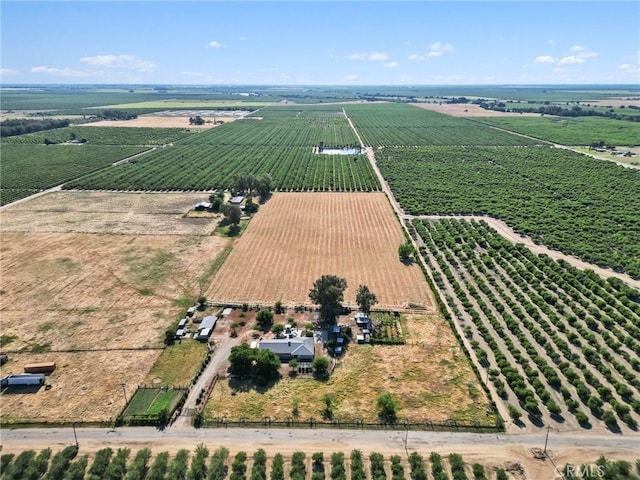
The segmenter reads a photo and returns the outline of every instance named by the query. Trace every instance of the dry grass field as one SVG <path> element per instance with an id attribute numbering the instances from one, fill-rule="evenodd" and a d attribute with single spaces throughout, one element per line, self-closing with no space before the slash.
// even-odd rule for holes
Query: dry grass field
<path id="1" fill-rule="evenodd" d="M 30 200 L 6 206 L 2 210 L 1 232 L 53 232 L 66 233 L 70 232 L 148 235 L 208 235 L 213 231 L 217 223 L 212 217 L 198 218 L 187 215 L 196 203 L 207 200 L 208 195 L 204 193 L 130 193 L 61 191 L 47 194 Z"/>
<path id="2" fill-rule="evenodd" d="M 130 120 L 104 120 L 91 123 L 83 124 L 83 126 L 116 127 L 126 127 L 171 128 L 180 128 L 197 129 L 197 130 L 213 128 L 221 124 L 207 123 L 200 125 L 189 125 L 189 116 L 173 116 L 169 117 L 154 115 L 141 115 L 134 119 Z M 216 117 L 215 121 L 227 123 L 236 119 L 232 117 Z"/>
<path id="3" fill-rule="evenodd" d="M 40 389 L 37 393 L 21 395 L 3 394 L 1 421 L 6 422 L 18 418 L 39 421 L 60 420 L 70 414 L 87 421 L 108 420 L 116 416 L 124 404 L 121 382 L 133 393 L 136 385 L 142 382 L 159 354 L 166 327 L 180 315 L 186 299 L 199 295 L 198 279 L 227 244 L 227 239 L 198 233 L 212 231 L 216 223 L 215 219 L 197 219 L 207 223 L 188 229 L 182 222 L 183 206 L 192 203 L 194 197 L 166 195 L 160 196 L 88 194 L 59 193 L 47 195 L 2 211 L 0 258 L 1 291 L 2 349 L 9 354 L 10 361 L 2 367 L 2 374 L 22 372 L 24 364 L 39 361 L 55 361 L 58 366 L 48 381 L 52 386 L 51 390 Z"/>
<path id="4" fill-rule="evenodd" d="M 221 380 L 216 384 L 205 410 L 207 418 L 226 418 L 233 421 L 243 417 L 256 421 L 269 417 L 282 421 L 295 416 L 300 422 L 312 418 L 322 421 L 325 405 L 322 397 L 327 393 L 334 398 L 334 419 L 346 422 L 360 420 L 370 423 L 377 423 L 376 398 L 380 392 L 390 391 L 398 402 L 398 418 L 413 422 L 454 420 L 467 423 L 477 421 L 483 424 L 493 424 L 496 416 L 488 413 L 489 400 L 471 369 L 468 361 L 458 346 L 453 334 L 442 318 L 437 315 L 414 314 L 408 317 L 409 340 L 406 346 L 376 346 L 351 344 L 327 381 L 319 381 L 309 375 L 285 376 L 273 385 L 263 390 L 257 390 L 245 383 L 232 379 Z M 298 399 L 298 414 L 293 414 L 294 399 Z"/>
<path id="5" fill-rule="evenodd" d="M 276 193 L 260 210 L 236 244 L 228 259 L 218 272 L 206 294 L 208 298 L 218 301 L 270 305 L 279 300 L 288 305 L 310 305 L 308 293 L 314 281 L 324 274 L 333 274 L 346 278 L 348 285 L 345 295 L 345 303 L 355 306 L 355 293 L 359 284 L 366 284 L 379 298 L 378 308 L 399 309 L 415 306 L 431 311 L 433 307 L 432 294 L 418 265 L 405 265 L 398 260 L 398 247 L 404 240 L 401 228 L 384 193 Z"/>

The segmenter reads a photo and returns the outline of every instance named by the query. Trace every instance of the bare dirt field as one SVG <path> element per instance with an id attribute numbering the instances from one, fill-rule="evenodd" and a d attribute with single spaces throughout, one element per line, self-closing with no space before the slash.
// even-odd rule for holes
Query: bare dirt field
<path id="1" fill-rule="evenodd" d="M 131 127 L 168 128 L 210 129 L 220 125 L 220 123 L 208 122 L 201 125 L 195 125 L 189 124 L 189 116 L 169 116 L 147 115 L 141 115 L 136 118 L 131 120 L 105 120 L 83 124 L 83 126 L 118 127 Z M 215 121 L 227 123 L 235 120 L 237 118 L 229 117 L 216 117 Z"/>
<path id="2" fill-rule="evenodd" d="M 45 196 L 2 211 L 2 242 L 0 248 L 2 347 L 9 355 L 10 361 L 2 367 L 2 373 L 21 373 L 25 362 L 55 361 L 58 367 L 50 379 L 52 389 L 24 395 L 2 393 L 2 420 L 28 419 L 53 421 L 72 411 L 78 414 L 75 418 L 90 421 L 112 419 L 123 407 L 121 382 L 132 392 L 144 378 L 159 354 L 166 327 L 181 314 L 185 303 L 199 294 L 199 278 L 227 244 L 227 239 L 198 233 L 212 231 L 215 225 L 213 219 L 195 219 L 209 222 L 205 230 L 202 225 L 189 229 L 182 227 L 182 209 L 195 197 L 166 195 L 137 195 L 77 194 L 64 192 Z"/>
<path id="3" fill-rule="evenodd" d="M 195 218 L 188 215 L 196 203 L 207 200 L 207 193 L 132 193 L 61 191 L 39 196 L 28 201 L 9 205 L 3 208 L 0 225 L 0 232 L 71 232 L 127 234 L 143 235 L 150 234 L 203 235 L 210 234 L 217 224 L 218 217 Z"/>
<path id="4" fill-rule="evenodd" d="M 513 116 L 538 116 L 541 114 L 533 113 L 502 112 L 482 109 L 479 105 L 473 104 L 457 104 L 435 103 L 415 103 L 411 105 L 456 117 L 490 117 Z"/>
<path id="5" fill-rule="evenodd" d="M 348 285 L 344 299 L 346 304 L 355 305 L 355 293 L 359 284 L 367 285 L 378 297 L 378 308 L 399 309 L 411 307 L 433 310 L 432 294 L 418 264 L 405 265 L 398 260 L 398 246 L 405 241 L 400 226 L 384 193 L 276 193 L 260 210 L 237 242 L 227 261 L 218 272 L 206 294 L 208 298 L 216 301 L 270 305 L 279 300 L 286 305 L 310 305 L 308 293 L 315 280 L 324 274 L 333 274 L 346 278 Z"/>

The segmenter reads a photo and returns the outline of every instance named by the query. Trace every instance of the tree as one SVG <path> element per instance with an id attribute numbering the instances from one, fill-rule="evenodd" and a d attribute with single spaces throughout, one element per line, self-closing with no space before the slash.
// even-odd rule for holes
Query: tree
<path id="1" fill-rule="evenodd" d="M 320 318 L 327 323 L 334 323 L 342 308 L 341 304 L 344 298 L 344 292 L 347 287 L 347 283 L 346 279 L 333 275 L 324 275 L 314 282 L 313 287 L 309 292 L 309 298 L 316 304 L 320 306 Z"/>
<path id="2" fill-rule="evenodd" d="M 250 215 L 257 212 L 259 208 L 259 204 L 255 203 L 251 197 L 250 197 L 246 200 L 245 205 L 245 213 L 249 215 Z"/>
<path id="3" fill-rule="evenodd" d="M 318 356 L 313 359 L 311 367 L 314 369 L 316 375 L 321 376 L 326 374 L 328 370 L 329 366 L 329 361 L 327 357 L 322 356 Z"/>
<path id="4" fill-rule="evenodd" d="M 370 312 L 372 306 L 378 302 L 377 296 L 369 290 L 368 286 L 364 285 L 359 285 L 356 295 L 356 301 L 361 311 L 368 315 Z"/>
<path id="5" fill-rule="evenodd" d="M 408 243 L 401 244 L 398 248 L 398 254 L 400 258 L 403 262 L 406 262 L 410 260 L 414 252 L 413 246 L 410 243 L 406 242 Z"/>
<path id="6" fill-rule="evenodd" d="M 271 332 L 278 338 L 281 336 L 285 329 L 284 324 L 280 323 L 275 323 L 271 328 Z"/>
<path id="7" fill-rule="evenodd" d="M 256 317 L 256 321 L 260 326 L 261 328 L 265 328 L 272 324 L 274 318 L 274 314 L 271 310 L 267 309 L 261 309 L 258 313 Z"/>
<path id="8" fill-rule="evenodd" d="M 268 174 L 264 174 L 257 182 L 256 189 L 260 197 L 261 203 L 267 200 L 271 193 L 272 185 L 272 177 Z"/>
<path id="9" fill-rule="evenodd" d="M 234 205 L 224 204 L 220 209 L 224 216 L 226 224 L 234 225 L 238 225 L 240 223 L 242 212 L 239 207 Z"/>
<path id="10" fill-rule="evenodd" d="M 243 343 L 239 345 L 232 347 L 229 357 L 230 367 L 231 374 L 242 376 L 246 376 L 250 375 L 254 356 L 254 349 L 251 349 L 247 343 Z"/>
<path id="11" fill-rule="evenodd" d="M 277 354 L 267 349 L 253 349 L 256 353 L 252 368 L 252 376 L 257 384 L 264 385 L 274 378 L 277 378 L 281 363 L 280 359 Z"/>
<path id="12" fill-rule="evenodd" d="M 395 423 L 397 416 L 397 404 L 395 400 L 392 395 L 388 392 L 384 392 L 379 394 L 376 400 L 376 406 L 377 404 L 379 418 L 384 421 L 390 423 Z"/>

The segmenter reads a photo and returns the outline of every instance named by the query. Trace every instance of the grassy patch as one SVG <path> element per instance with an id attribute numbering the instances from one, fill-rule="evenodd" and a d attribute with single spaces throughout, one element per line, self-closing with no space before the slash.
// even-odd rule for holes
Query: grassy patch
<path id="1" fill-rule="evenodd" d="M 185 394 L 185 390 L 180 390 L 153 388 L 142 388 L 137 390 L 126 409 L 123 415 L 125 422 L 128 418 L 140 415 L 157 415 L 164 410 L 172 412 L 180 399 Z"/>
<path id="2" fill-rule="evenodd" d="M 37 327 L 38 332 L 45 333 L 52 329 L 55 325 L 55 322 L 51 321 L 48 321 L 41 324 Z"/>
<path id="3" fill-rule="evenodd" d="M 4 348 L 18 338 L 17 336 L 13 335 L 1 335 L 0 338 L 0 348 Z"/>
<path id="4" fill-rule="evenodd" d="M 162 386 L 186 386 L 197 371 L 206 353 L 206 344 L 190 339 L 184 339 L 181 343 L 177 343 L 171 346 L 165 348 L 149 372 L 144 382 L 145 385 Z"/>
<path id="5" fill-rule="evenodd" d="M 232 250 L 232 246 L 228 245 L 222 250 L 199 279 L 199 283 L 203 284 L 207 283 L 217 272 L 224 263 L 228 257 Z"/>
<path id="6" fill-rule="evenodd" d="M 235 235 L 231 235 L 229 232 L 230 225 L 221 225 L 219 223 L 212 234 L 227 237 L 239 237 L 245 230 L 249 223 L 249 219 L 244 219 L 240 221 L 238 232 Z"/>

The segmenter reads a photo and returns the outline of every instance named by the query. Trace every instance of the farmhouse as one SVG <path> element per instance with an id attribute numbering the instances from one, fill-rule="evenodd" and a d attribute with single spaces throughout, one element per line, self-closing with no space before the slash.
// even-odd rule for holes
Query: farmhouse
<path id="1" fill-rule="evenodd" d="M 259 345 L 259 349 L 266 349 L 276 353 L 283 362 L 295 359 L 299 361 L 308 362 L 312 361 L 314 358 L 314 343 L 313 338 L 307 337 L 296 337 L 298 338 L 284 339 L 270 339 L 262 340 Z"/>

